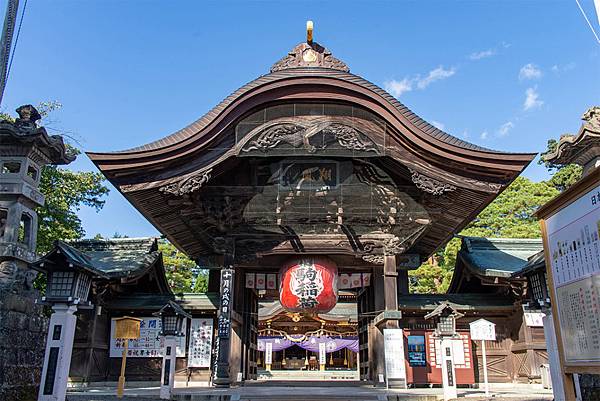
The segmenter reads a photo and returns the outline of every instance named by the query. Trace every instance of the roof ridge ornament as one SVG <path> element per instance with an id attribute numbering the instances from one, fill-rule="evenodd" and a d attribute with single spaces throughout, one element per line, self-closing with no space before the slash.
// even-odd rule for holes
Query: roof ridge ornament
<path id="1" fill-rule="evenodd" d="M 345 72 L 349 72 L 349 67 L 342 61 L 334 57 L 330 51 L 326 48 L 313 41 L 313 21 L 307 21 L 306 28 L 307 38 L 306 42 L 301 43 L 294 47 L 288 54 L 273 65 L 270 71 L 275 72 L 294 68 L 313 67 L 328 68 Z"/>

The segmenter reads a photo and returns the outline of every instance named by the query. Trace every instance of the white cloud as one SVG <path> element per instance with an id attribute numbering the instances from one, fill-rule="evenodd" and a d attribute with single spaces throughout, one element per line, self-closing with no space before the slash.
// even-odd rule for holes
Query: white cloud
<path id="1" fill-rule="evenodd" d="M 489 132 L 485 131 L 480 134 L 480 137 L 482 140 L 486 140 L 487 139 L 489 134 L 487 133 Z"/>
<path id="2" fill-rule="evenodd" d="M 533 87 L 531 87 L 526 89 L 525 93 L 526 97 L 523 106 L 523 110 L 527 110 L 539 108 L 545 103 L 540 99 L 539 100 L 539 95 L 537 91 L 537 88 Z"/>
<path id="3" fill-rule="evenodd" d="M 411 91 L 415 89 L 423 90 L 435 81 L 442 80 L 450 77 L 455 74 L 456 70 L 454 67 L 447 69 L 440 65 L 439 67 L 432 70 L 424 77 L 418 75 L 411 77 L 406 77 L 401 80 L 396 80 L 394 79 L 384 82 L 384 86 L 387 92 L 398 98 L 404 93 Z"/>
<path id="4" fill-rule="evenodd" d="M 468 139 L 470 136 L 468 131 L 466 130 L 464 130 L 462 134 L 462 136 L 464 139 Z"/>
<path id="5" fill-rule="evenodd" d="M 394 80 L 386 81 L 384 84 L 386 91 L 393 95 L 395 97 L 400 97 L 403 93 L 408 92 L 412 90 L 412 82 L 409 78 L 405 78 L 400 81 Z"/>
<path id="6" fill-rule="evenodd" d="M 520 81 L 521 80 L 531 80 L 540 79 L 542 76 L 542 71 L 536 65 L 532 63 L 528 63 L 521 68 L 518 76 Z"/>
<path id="7" fill-rule="evenodd" d="M 456 71 L 455 68 L 446 69 L 445 70 L 443 66 L 439 66 L 439 67 L 429 72 L 427 76 L 423 78 L 419 77 L 416 78 L 416 84 L 419 89 L 424 89 L 432 83 L 436 81 L 445 79 L 450 77 L 454 75 Z"/>
<path id="8" fill-rule="evenodd" d="M 560 73 L 572 70 L 576 67 L 576 64 L 573 62 L 572 62 L 562 65 L 556 65 L 556 64 L 551 67 L 551 70 L 555 73 L 560 74 Z"/>
<path id="9" fill-rule="evenodd" d="M 432 125 L 441 130 L 444 130 L 445 126 L 443 123 L 436 121 L 432 120 L 431 123 Z"/>
<path id="10" fill-rule="evenodd" d="M 507 136 L 509 132 L 514 126 L 513 122 L 509 121 L 501 125 L 497 132 L 497 134 L 499 137 L 503 137 Z"/>
<path id="11" fill-rule="evenodd" d="M 493 49 L 488 49 L 486 50 L 472 53 L 469 57 L 469 59 L 474 60 L 478 60 L 490 57 L 495 55 L 497 50 Z"/>

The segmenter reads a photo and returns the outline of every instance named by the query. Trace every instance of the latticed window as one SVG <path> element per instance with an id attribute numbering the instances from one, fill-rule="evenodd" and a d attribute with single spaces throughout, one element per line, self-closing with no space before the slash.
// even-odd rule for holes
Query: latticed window
<path id="1" fill-rule="evenodd" d="M 530 280 L 533 298 L 536 300 L 542 300 L 544 299 L 544 295 L 542 287 L 543 284 L 541 278 L 542 280 L 541 274 L 536 273 L 530 276 Z"/>
<path id="2" fill-rule="evenodd" d="M 75 293 L 75 297 L 80 299 L 83 301 L 87 300 L 87 298 L 90 286 L 91 281 L 91 277 L 89 275 L 85 274 L 81 274 L 80 273 L 79 278 L 77 285 L 77 289 Z"/>
<path id="3" fill-rule="evenodd" d="M 440 321 L 438 327 L 440 334 L 446 335 L 450 335 L 454 334 L 454 318 L 450 316 L 446 316 L 448 317 L 440 317 Z"/>
<path id="4" fill-rule="evenodd" d="M 71 296 L 71 291 L 73 284 L 75 273 L 73 272 L 55 272 L 51 274 L 50 285 L 49 297 L 66 297 Z"/>
<path id="5" fill-rule="evenodd" d="M 163 316 L 163 325 L 162 329 L 164 333 L 176 333 L 178 330 L 177 323 L 178 319 L 176 315 L 174 316 Z"/>

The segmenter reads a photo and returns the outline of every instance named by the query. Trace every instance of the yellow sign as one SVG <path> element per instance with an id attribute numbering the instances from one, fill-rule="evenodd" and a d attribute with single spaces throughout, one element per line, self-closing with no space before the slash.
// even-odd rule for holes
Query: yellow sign
<path id="1" fill-rule="evenodd" d="M 141 319 L 126 316 L 119 318 L 115 319 L 116 326 L 115 327 L 115 338 L 128 339 L 138 339 L 140 335 L 140 327 Z"/>
<path id="2" fill-rule="evenodd" d="M 125 316 L 120 318 L 115 318 L 115 338 L 125 339 L 127 340 L 138 339 L 140 336 L 140 326 L 142 319 Z M 124 347 L 122 356 L 121 371 L 118 382 L 117 393 L 117 397 L 122 398 L 123 397 L 125 381 L 125 374 L 126 360 L 129 340 L 124 342 Z"/>

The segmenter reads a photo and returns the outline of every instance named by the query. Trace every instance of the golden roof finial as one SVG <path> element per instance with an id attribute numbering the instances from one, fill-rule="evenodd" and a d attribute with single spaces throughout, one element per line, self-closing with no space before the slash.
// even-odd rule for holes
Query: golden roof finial
<path id="1" fill-rule="evenodd" d="M 312 45 L 313 39 L 313 21 L 308 20 L 306 24 L 307 36 L 307 43 L 310 45 Z"/>

